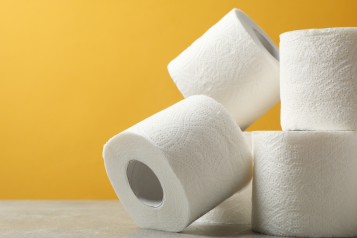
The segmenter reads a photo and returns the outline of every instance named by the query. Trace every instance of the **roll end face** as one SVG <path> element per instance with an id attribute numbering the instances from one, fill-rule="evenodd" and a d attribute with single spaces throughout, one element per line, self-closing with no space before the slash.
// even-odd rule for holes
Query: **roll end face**
<path id="1" fill-rule="evenodd" d="M 111 183 L 119 199 L 128 213 L 138 225 L 142 228 L 174 232 L 179 232 L 189 225 L 188 205 L 182 188 L 178 180 L 166 160 L 167 160 L 161 151 L 143 136 L 127 130 L 115 136 L 108 141 L 104 148 L 103 154 L 106 170 Z M 157 195 L 157 190 L 161 190 L 162 194 L 159 198 Z M 170 210 L 174 210 L 179 207 L 175 212 Z"/>

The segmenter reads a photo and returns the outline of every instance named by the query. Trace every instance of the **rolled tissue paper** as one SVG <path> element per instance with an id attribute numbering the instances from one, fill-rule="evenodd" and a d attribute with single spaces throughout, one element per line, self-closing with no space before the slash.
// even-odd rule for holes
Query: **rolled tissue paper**
<path id="1" fill-rule="evenodd" d="M 246 187 L 229 198 L 216 207 L 206 214 L 197 220 L 196 222 L 201 223 L 231 224 L 251 224 L 252 202 L 252 183 L 250 182 Z M 251 140 L 252 132 L 243 132 L 243 136 L 248 144 L 251 151 L 252 151 L 252 138 Z"/>
<path id="2" fill-rule="evenodd" d="M 244 13 L 237 9 L 233 9 L 216 24 L 184 51 L 168 65 L 168 70 L 173 80 L 185 98 L 194 95 L 206 95 L 212 97 L 224 106 L 229 111 L 243 131 L 272 107 L 280 101 L 279 92 L 279 52 L 278 48 L 265 32 Z"/>
<path id="3" fill-rule="evenodd" d="M 274 132 L 253 132 L 254 158 L 253 200 L 252 225 L 254 231 L 277 236 L 320 237 L 346 237 L 357 236 L 357 188 L 356 184 L 357 178 L 357 132 L 347 131 L 276 131 Z"/>
<path id="4" fill-rule="evenodd" d="M 281 68 L 281 122 L 283 130 L 357 130 L 357 27 L 343 28 L 314 29 L 294 31 L 285 33 L 280 36 Z"/>
<path id="5" fill-rule="evenodd" d="M 152 116 L 110 139 L 104 147 L 103 154 L 106 170 L 113 187 L 121 202 L 129 214 L 140 227 L 175 232 L 180 231 L 204 214 L 247 185 L 251 179 L 252 173 L 252 158 L 247 144 L 243 137 L 241 130 L 223 106 L 211 98 L 201 95 L 188 98 Z"/>

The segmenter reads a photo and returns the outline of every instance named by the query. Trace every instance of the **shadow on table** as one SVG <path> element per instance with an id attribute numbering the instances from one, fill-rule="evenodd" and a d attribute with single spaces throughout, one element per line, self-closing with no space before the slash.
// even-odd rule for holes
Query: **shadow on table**
<path id="1" fill-rule="evenodd" d="M 220 224 L 198 223 L 194 223 L 179 233 L 175 233 L 146 229 L 138 229 L 131 232 L 127 234 L 128 238 L 133 237 L 131 238 L 144 237 L 152 237 L 159 238 L 163 237 L 168 238 L 180 238 L 207 237 L 211 238 L 216 237 L 228 237 L 251 238 L 262 238 L 267 237 L 271 238 L 274 236 L 269 236 L 256 233 L 251 230 L 251 226 L 247 225 L 226 225 Z"/>

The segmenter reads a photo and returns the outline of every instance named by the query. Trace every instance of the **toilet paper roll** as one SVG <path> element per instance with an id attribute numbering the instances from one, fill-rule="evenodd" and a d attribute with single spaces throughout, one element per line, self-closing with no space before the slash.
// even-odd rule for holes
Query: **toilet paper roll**
<path id="1" fill-rule="evenodd" d="M 284 33 L 280 36 L 281 66 L 281 122 L 283 130 L 357 130 L 357 28 L 351 27 L 349 28 L 340 28 L 318 29 L 302 30 Z"/>
<path id="2" fill-rule="evenodd" d="M 263 30 L 256 24 L 244 13 L 237 9 L 233 9 L 222 19 L 197 40 L 168 65 L 168 70 L 173 80 L 184 97 L 195 95 L 206 95 L 212 97 L 224 106 L 232 115 L 242 130 L 244 130 L 277 103 L 279 102 L 279 55 L 278 48 Z"/>
<path id="3" fill-rule="evenodd" d="M 252 157 L 241 131 L 233 119 L 222 105 L 207 96 L 200 95 L 188 98 L 152 116 L 110 139 L 104 147 L 103 155 L 108 176 L 117 195 L 129 214 L 140 227 L 160 230 L 177 232 L 183 229 L 195 220 L 247 185 L 251 179 L 252 173 Z"/>
<path id="4" fill-rule="evenodd" d="M 253 197 L 252 226 L 254 231 L 271 235 L 284 236 L 313 237 L 346 237 L 357 236 L 357 145 L 357 133 L 350 131 L 339 132 L 323 131 L 316 132 L 308 131 L 277 131 L 273 132 L 253 132 L 254 160 Z"/>
<path id="5" fill-rule="evenodd" d="M 197 220 L 196 222 L 201 223 L 231 224 L 251 224 L 252 200 L 252 183 L 250 182 L 246 187 L 229 198 L 216 207 L 206 214 Z M 248 144 L 251 152 L 252 150 L 252 145 L 251 132 L 243 132 L 243 136 Z"/>

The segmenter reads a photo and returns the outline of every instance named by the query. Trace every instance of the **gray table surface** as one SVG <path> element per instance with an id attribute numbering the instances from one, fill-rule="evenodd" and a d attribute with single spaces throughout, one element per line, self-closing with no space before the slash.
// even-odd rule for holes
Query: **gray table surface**
<path id="1" fill-rule="evenodd" d="M 251 238 L 256 237 L 262 238 L 267 237 L 273 237 L 252 232 L 250 226 L 246 225 L 222 225 L 203 223 L 194 223 L 179 233 L 174 233 L 145 229 L 140 229 L 127 213 L 122 205 L 119 201 L 77 201 L 69 200 L 65 201 L 15 200 L 0 200 L 0 238 L 11 237 L 11 238 L 24 237 L 28 238 L 37 237 L 81 237 L 85 238 L 96 237 L 126 237 L 130 238 L 153 237 L 157 238 L 166 237 L 170 238 L 231 237 Z"/>

